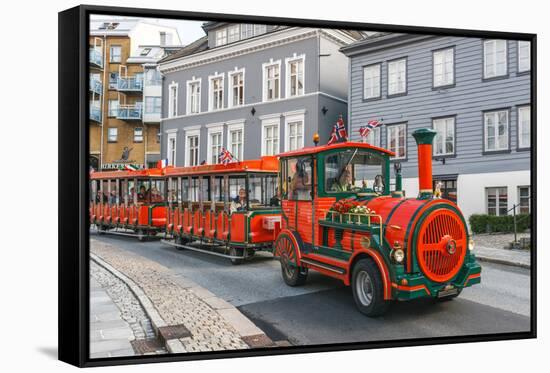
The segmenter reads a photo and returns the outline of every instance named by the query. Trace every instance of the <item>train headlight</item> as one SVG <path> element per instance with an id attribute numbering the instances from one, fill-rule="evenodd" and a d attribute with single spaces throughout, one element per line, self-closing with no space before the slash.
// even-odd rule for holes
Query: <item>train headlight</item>
<path id="1" fill-rule="evenodd" d="M 393 258 L 396 263 L 402 263 L 404 259 L 404 251 L 401 249 L 395 249 L 397 250 L 393 250 L 392 254 Z"/>
<path id="2" fill-rule="evenodd" d="M 468 243 L 468 247 L 471 253 L 473 251 L 475 247 L 475 243 L 473 239 L 471 238 L 470 238 Z"/>

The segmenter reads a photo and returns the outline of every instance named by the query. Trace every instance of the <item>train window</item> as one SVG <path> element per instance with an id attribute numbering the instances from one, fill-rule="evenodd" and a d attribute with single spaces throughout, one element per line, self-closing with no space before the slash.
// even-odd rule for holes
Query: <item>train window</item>
<path id="1" fill-rule="evenodd" d="M 312 159 L 309 157 L 296 158 L 288 159 L 286 163 L 286 179 L 288 194 L 288 199 L 295 200 L 311 200 L 312 196 Z"/>
<path id="2" fill-rule="evenodd" d="M 246 189 L 246 185 L 245 178 L 244 176 L 231 176 L 229 179 L 229 196 L 230 200 L 234 200 L 238 199 L 239 190 L 242 189 Z"/>
<path id="3" fill-rule="evenodd" d="M 198 178 L 193 178 L 190 180 L 189 191 L 189 198 L 191 202 L 199 202 L 199 182 Z"/>
<path id="4" fill-rule="evenodd" d="M 215 177 L 214 176 L 213 187 L 213 197 L 216 202 L 224 202 L 223 187 L 223 181 L 224 181 L 223 177 L 219 176 Z"/>
<path id="5" fill-rule="evenodd" d="M 200 180 L 200 185 L 201 201 L 210 201 L 210 177 L 207 176 L 203 176 Z"/>
<path id="6" fill-rule="evenodd" d="M 90 197 L 91 201 L 98 203 L 100 202 L 99 184 L 99 180 L 92 180 L 91 184 Z"/>
<path id="7" fill-rule="evenodd" d="M 182 203 L 188 203 L 189 201 L 189 192 L 190 188 L 189 179 L 188 177 L 183 177 L 181 180 L 181 199 Z"/>
<path id="8" fill-rule="evenodd" d="M 160 203 L 165 201 L 165 185 L 166 185 L 164 180 L 152 180 L 151 182 L 150 197 L 150 201 L 153 203 Z"/>
<path id="9" fill-rule="evenodd" d="M 384 178 L 384 160 L 382 156 L 371 152 L 350 149 L 344 151 L 329 155 L 325 159 L 325 191 L 330 193 L 341 192 L 377 192 L 381 193 L 385 191 Z"/>
<path id="10" fill-rule="evenodd" d="M 119 202 L 125 204 L 123 205 L 128 205 L 129 201 L 128 194 L 128 181 L 127 179 L 123 179 L 119 181 L 119 192 L 118 194 Z"/>
<path id="11" fill-rule="evenodd" d="M 181 196 L 179 192 L 178 184 L 178 180 L 175 178 L 170 178 L 168 181 L 168 202 L 174 203 L 178 203 L 181 202 Z"/>
<path id="12" fill-rule="evenodd" d="M 137 202 L 140 203 L 148 203 L 150 200 L 150 194 L 151 184 L 150 180 L 138 180 L 137 183 Z"/>
<path id="13" fill-rule="evenodd" d="M 130 204 L 135 204 L 137 201 L 137 193 L 135 187 L 135 182 L 133 179 L 129 179 L 131 180 L 128 180 L 128 194 L 127 196 L 129 205 Z"/>
<path id="14" fill-rule="evenodd" d="M 249 174 L 249 200 L 252 207 L 261 206 L 269 206 L 273 204 L 273 198 L 276 194 L 277 176 L 275 175 L 257 174 Z"/>

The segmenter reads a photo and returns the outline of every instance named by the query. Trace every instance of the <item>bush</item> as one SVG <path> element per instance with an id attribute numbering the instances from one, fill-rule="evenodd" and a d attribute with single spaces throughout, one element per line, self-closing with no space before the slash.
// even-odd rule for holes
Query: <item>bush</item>
<path id="1" fill-rule="evenodd" d="M 473 233 L 512 233 L 514 230 L 514 220 L 513 215 L 498 216 L 483 214 L 474 214 L 469 217 L 470 227 Z M 521 214 L 516 216 L 517 230 L 518 232 L 522 232 L 530 228 L 530 214 Z"/>

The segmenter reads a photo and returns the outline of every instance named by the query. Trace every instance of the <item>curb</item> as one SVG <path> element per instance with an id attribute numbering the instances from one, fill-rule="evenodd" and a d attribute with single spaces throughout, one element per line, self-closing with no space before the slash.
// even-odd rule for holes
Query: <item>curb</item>
<path id="1" fill-rule="evenodd" d="M 474 254 L 476 259 L 480 261 L 492 263 L 517 267 L 528 269 L 531 269 L 531 265 L 526 263 L 510 261 L 510 260 L 496 258 L 492 257 L 484 256 L 479 256 L 478 254 Z"/>
<path id="2" fill-rule="evenodd" d="M 103 268 L 110 272 L 116 277 L 127 285 L 134 294 L 144 309 L 149 318 L 157 336 L 159 336 L 159 328 L 168 326 L 166 322 L 161 317 L 152 303 L 139 286 L 132 280 L 106 262 L 96 255 L 90 252 L 90 258 Z M 179 339 L 173 339 L 169 340 L 165 340 L 165 346 L 170 353 L 182 353 L 186 352 L 184 346 Z"/>

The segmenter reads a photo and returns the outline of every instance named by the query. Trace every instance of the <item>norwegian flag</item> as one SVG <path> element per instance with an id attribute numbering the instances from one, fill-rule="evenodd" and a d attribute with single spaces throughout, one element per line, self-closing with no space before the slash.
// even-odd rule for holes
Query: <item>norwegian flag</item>
<path id="1" fill-rule="evenodd" d="M 225 165 L 233 161 L 233 157 L 232 155 L 227 149 L 223 148 L 222 149 L 219 155 L 219 161 L 220 163 Z"/>
<path id="2" fill-rule="evenodd" d="M 347 133 L 345 125 L 342 116 L 340 115 L 339 119 L 333 127 L 331 135 L 327 145 L 330 145 L 337 142 L 341 140 L 347 141 Z"/>
<path id="3" fill-rule="evenodd" d="M 382 124 L 381 123 L 381 122 L 377 120 L 372 120 L 368 122 L 367 125 L 363 126 L 359 129 L 360 136 L 364 138 L 364 137 L 368 136 L 368 135 L 370 132 L 372 130 Z"/>

